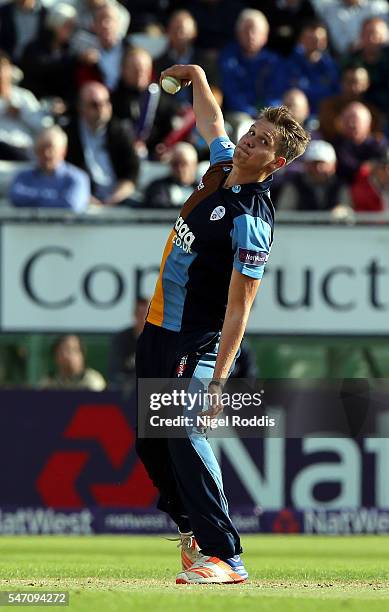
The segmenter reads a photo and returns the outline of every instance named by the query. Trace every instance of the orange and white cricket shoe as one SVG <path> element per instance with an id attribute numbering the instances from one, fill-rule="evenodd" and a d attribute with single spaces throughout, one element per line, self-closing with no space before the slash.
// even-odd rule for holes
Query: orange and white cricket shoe
<path id="1" fill-rule="evenodd" d="M 199 559 L 187 570 L 179 573 L 176 578 L 176 584 L 204 584 L 241 583 L 246 580 L 248 575 L 246 571 L 239 573 L 225 561 L 215 557 L 203 555 L 199 552 Z"/>
<path id="2" fill-rule="evenodd" d="M 180 543 L 177 545 L 181 547 L 181 554 L 182 570 L 186 570 L 190 568 L 193 564 L 197 562 L 200 556 L 200 550 L 196 540 L 192 532 L 184 533 L 179 532 Z"/>

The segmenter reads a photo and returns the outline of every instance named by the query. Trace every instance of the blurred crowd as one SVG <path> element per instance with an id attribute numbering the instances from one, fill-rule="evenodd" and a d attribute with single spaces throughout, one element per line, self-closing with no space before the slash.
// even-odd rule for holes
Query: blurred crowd
<path id="1" fill-rule="evenodd" d="M 277 210 L 342 211 L 372 212 L 389 210 L 389 0 L 119 0 L 13 0 L 0 3 L 0 199 L 18 207 L 64 208 L 81 213 L 91 207 L 172 208 L 181 206 L 207 167 L 208 149 L 196 129 L 189 87 L 172 96 L 159 88 L 159 72 L 174 63 L 199 63 L 205 70 L 213 91 L 223 109 L 229 136 L 236 142 L 263 106 L 285 104 L 312 133 L 312 141 L 304 157 L 274 176 L 272 195 Z"/>
<path id="2" fill-rule="evenodd" d="M 64 390 L 69 389 L 101 391 L 106 389 L 130 392 L 135 388 L 135 360 L 137 339 L 143 329 L 150 300 L 149 297 L 139 296 L 135 302 L 130 325 L 118 331 L 111 336 L 104 370 L 106 378 L 95 368 L 90 367 L 86 348 L 81 336 L 71 333 L 62 335 L 57 337 L 51 345 L 51 354 L 47 360 L 47 374 L 39 381 L 38 388 L 45 390 L 60 389 Z M 238 379 L 247 383 L 254 382 L 257 376 L 256 356 L 247 341 L 243 341 L 240 352 L 231 375 L 234 380 Z"/>

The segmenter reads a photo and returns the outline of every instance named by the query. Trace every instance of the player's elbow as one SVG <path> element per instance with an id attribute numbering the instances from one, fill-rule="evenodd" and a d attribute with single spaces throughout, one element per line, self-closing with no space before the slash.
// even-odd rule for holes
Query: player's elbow
<path id="1" fill-rule="evenodd" d="M 224 121 L 219 118 L 215 118 L 199 121 L 197 123 L 197 129 L 209 146 L 217 137 L 225 135 Z"/>

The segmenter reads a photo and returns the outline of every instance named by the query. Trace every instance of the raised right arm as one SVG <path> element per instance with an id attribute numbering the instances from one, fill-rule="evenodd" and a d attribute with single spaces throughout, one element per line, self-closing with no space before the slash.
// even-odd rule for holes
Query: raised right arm
<path id="1" fill-rule="evenodd" d="M 161 80 L 168 75 L 184 81 L 191 81 L 193 89 L 193 107 L 196 118 L 196 124 L 199 132 L 209 146 L 218 136 L 226 136 L 223 114 L 212 92 L 207 80 L 204 70 L 199 65 L 175 65 L 161 72 Z"/>

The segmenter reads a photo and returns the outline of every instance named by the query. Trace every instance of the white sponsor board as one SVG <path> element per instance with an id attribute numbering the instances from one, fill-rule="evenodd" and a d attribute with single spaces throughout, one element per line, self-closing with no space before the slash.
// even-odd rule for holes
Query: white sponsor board
<path id="1" fill-rule="evenodd" d="M 129 324 L 135 293 L 152 294 L 164 245 L 170 230 L 171 224 L 79 225 L 68 225 L 48 223 L 5 224 L 1 225 L 1 329 L 7 331 L 40 330 L 110 331 Z M 260 291 L 252 310 L 248 330 L 257 333 L 325 334 L 389 334 L 389 229 L 384 227 L 347 227 L 282 225 L 276 228 L 275 241 Z"/>
<path id="2" fill-rule="evenodd" d="M 115 330 L 130 323 L 138 275 L 143 274 L 143 290 L 151 294 L 154 288 L 157 271 L 168 228 L 160 225 L 128 225 L 122 226 L 35 224 L 2 226 L 1 289 L 1 325 L 3 330 L 56 330 L 105 331 Z M 157 268 L 148 273 L 148 266 Z"/>

